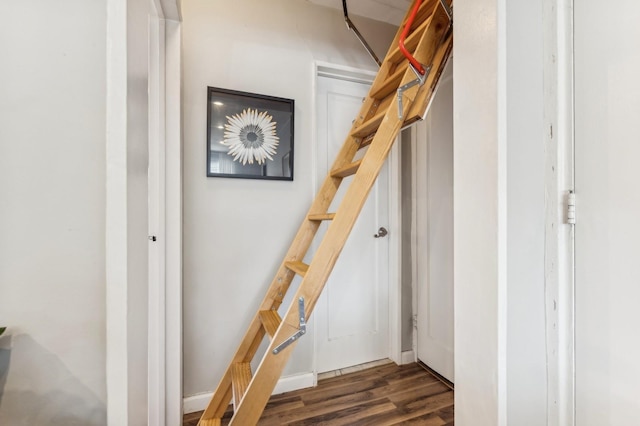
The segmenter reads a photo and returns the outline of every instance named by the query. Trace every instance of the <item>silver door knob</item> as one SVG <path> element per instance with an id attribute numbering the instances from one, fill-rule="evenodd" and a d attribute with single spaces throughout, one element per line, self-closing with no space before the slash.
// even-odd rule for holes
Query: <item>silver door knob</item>
<path id="1" fill-rule="evenodd" d="M 380 227 L 377 234 L 374 234 L 374 238 L 378 238 L 385 237 L 388 233 L 388 232 L 385 227 Z"/>

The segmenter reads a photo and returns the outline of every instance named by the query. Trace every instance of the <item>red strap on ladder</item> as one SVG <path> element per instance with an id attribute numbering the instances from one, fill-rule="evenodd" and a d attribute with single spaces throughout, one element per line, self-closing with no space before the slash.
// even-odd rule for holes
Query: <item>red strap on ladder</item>
<path id="1" fill-rule="evenodd" d="M 421 75 L 425 75 L 425 69 L 410 52 L 406 49 L 405 44 L 405 40 L 412 26 L 422 2 L 422 0 L 416 0 L 416 1 L 402 33 L 399 40 L 399 48 L 404 55 L 409 61 L 416 71 L 418 71 Z"/>

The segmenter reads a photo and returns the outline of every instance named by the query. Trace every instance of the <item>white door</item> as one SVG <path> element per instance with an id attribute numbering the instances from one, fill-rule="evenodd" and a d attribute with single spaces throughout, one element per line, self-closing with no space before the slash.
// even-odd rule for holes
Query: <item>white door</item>
<path id="1" fill-rule="evenodd" d="M 414 128 L 416 134 L 415 189 L 416 211 L 416 249 L 414 261 L 416 265 L 417 309 L 417 353 L 418 359 L 450 381 L 454 382 L 453 242 L 453 96 L 452 67 L 450 63 L 445 70 L 437 92 L 425 121 Z"/>
<path id="2" fill-rule="evenodd" d="M 576 426 L 640 425 L 640 78 L 640 3 L 636 0 L 620 0 L 614 6 L 594 0 L 575 1 L 575 88 L 576 236 Z"/>
<path id="3" fill-rule="evenodd" d="M 389 171 L 385 164 L 337 262 L 314 312 L 317 333 L 316 356 L 318 372 L 325 372 L 385 358 L 389 355 L 388 333 L 389 315 L 388 297 L 389 281 L 389 236 L 378 238 L 373 237 L 381 226 L 389 230 Z M 362 99 L 367 95 L 369 86 L 334 78 L 317 77 L 317 166 L 318 186 L 322 182 L 342 145 L 362 104 Z M 334 213 L 352 178 L 347 178 L 342 184 L 330 210 Z"/>

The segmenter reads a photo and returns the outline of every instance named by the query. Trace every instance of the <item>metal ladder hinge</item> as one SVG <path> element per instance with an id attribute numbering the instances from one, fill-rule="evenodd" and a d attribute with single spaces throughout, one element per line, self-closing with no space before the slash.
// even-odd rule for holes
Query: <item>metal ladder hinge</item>
<path id="1" fill-rule="evenodd" d="M 572 225 L 576 225 L 576 201 L 575 192 L 572 190 L 570 190 L 567 195 L 567 224 Z"/>
<path id="2" fill-rule="evenodd" d="M 299 330 L 279 345 L 273 350 L 273 354 L 276 355 L 297 340 L 306 333 L 306 321 L 304 307 L 304 298 L 300 297 L 298 301 L 299 309 Z"/>
<path id="3" fill-rule="evenodd" d="M 401 119 L 403 118 L 403 93 L 407 90 L 416 85 L 422 86 L 425 82 L 431 70 L 431 66 L 423 67 L 425 71 L 424 74 L 420 74 L 420 72 L 411 64 L 409 64 L 410 67 L 415 74 L 417 78 L 402 86 L 397 89 L 398 111 L 398 118 Z"/>

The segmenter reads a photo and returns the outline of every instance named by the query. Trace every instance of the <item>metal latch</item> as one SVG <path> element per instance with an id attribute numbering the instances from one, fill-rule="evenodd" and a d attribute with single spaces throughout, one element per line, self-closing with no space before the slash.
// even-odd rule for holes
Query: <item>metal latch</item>
<path id="1" fill-rule="evenodd" d="M 298 302 L 299 306 L 299 330 L 286 340 L 279 345 L 273 350 L 273 354 L 277 354 L 283 350 L 294 342 L 306 333 L 306 322 L 304 308 L 304 298 L 300 297 Z"/>

